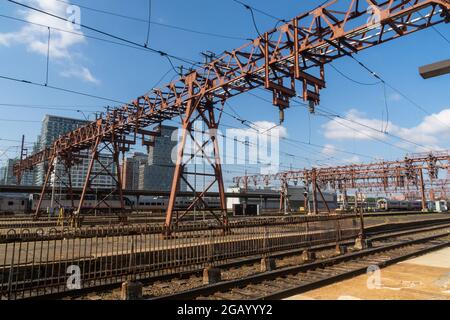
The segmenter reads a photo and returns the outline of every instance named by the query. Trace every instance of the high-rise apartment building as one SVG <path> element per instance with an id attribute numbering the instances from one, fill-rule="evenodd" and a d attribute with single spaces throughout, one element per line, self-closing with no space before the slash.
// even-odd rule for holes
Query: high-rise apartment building
<path id="1" fill-rule="evenodd" d="M 64 117 L 50 115 L 46 115 L 43 120 L 39 142 L 39 148 L 41 150 L 52 145 L 53 143 L 59 136 L 71 131 L 75 130 L 81 126 L 85 125 L 88 121 Z M 81 188 L 84 184 L 89 164 L 89 151 L 83 151 L 79 154 L 82 156 L 80 163 L 71 168 L 71 172 L 72 188 Z M 92 187 L 103 188 L 111 187 L 115 184 L 114 180 L 111 176 L 105 175 L 99 175 L 93 180 Z M 46 172 L 45 171 L 44 164 L 39 164 L 36 169 L 36 185 L 42 185 L 44 184 Z M 109 168 L 110 171 L 116 173 L 116 169 L 112 163 L 110 155 L 100 155 L 100 160 L 103 165 Z M 58 164 L 57 167 L 58 176 L 61 177 L 61 182 L 54 181 L 55 183 L 62 184 L 67 183 L 68 178 L 64 171 L 62 164 Z M 102 166 L 96 162 L 93 169 L 94 174 L 103 170 Z"/>
<path id="2" fill-rule="evenodd" d="M 136 152 L 130 157 L 128 157 L 123 165 L 123 181 L 122 183 L 123 189 L 130 190 L 139 190 L 139 182 L 140 166 L 148 163 L 148 155 L 144 153 Z"/>
<path id="3" fill-rule="evenodd" d="M 14 175 L 13 168 L 15 164 L 20 160 L 17 159 L 8 159 L 6 164 L 4 167 L 0 168 L 0 184 L 3 185 L 17 185 L 17 179 Z M 20 185 L 26 186 L 30 186 L 34 185 L 34 177 L 33 172 L 24 172 L 22 176 Z"/>
<path id="4" fill-rule="evenodd" d="M 140 166 L 139 179 L 139 190 L 162 191 L 169 191 L 171 188 L 175 166 L 172 156 L 173 151 L 177 147 L 178 141 L 178 136 L 176 135 L 178 128 L 170 126 L 161 126 L 161 135 L 155 138 L 154 146 L 149 147 L 148 158 L 148 163 Z M 180 191 L 186 191 L 186 185 L 182 182 L 180 186 Z M 176 157 L 176 152 L 174 154 Z"/>

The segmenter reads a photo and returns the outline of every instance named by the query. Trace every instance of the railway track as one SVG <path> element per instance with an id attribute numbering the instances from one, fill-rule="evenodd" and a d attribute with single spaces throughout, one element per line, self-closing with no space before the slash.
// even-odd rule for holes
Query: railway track
<path id="1" fill-rule="evenodd" d="M 93 293 L 99 293 L 113 291 L 120 287 L 121 283 L 126 280 L 127 270 L 108 270 L 119 276 L 109 279 L 104 279 L 105 263 L 102 270 L 102 262 L 92 264 L 92 267 L 100 268 L 98 272 L 94 269 L 89 268 L 90 279 L 100 279 L 88 286 L 84 286 L 82 290 L 74 291 L 65 291 L 63 287 L 66 280 L 65 276 L 55 276 L 59 268 L 65 266 L 65 262 L 57 262 L 49 265 L 37 265 L 29 266 L 30 270 L 42 270 L 40 277 L 35 280 L 40 283 L 12 283 L 7 286 L 23 290 L 31 290 L 35 285 L 39 285 L 37 295 L 28 296 L 32 298 L 49 298 L 80 297 Z M 150 276 L 139 277 L 138 279 L 146 285 L 152 286 L 156 283 L 163 287 L 173 287 L 178 291 L 182 291 L 173 283 L 179 283 L 183 279 L 193 278 L 192 287 L 201 287 L 201 273 L 204 267 L 203 265 L 193 265 L 184 269 L 180 267 L 172 272 L 162 273 Z M 422 234 L 434 236 L 443 230 L 450 231 L 450 222 L 442 224 L 411 228 L 412 225 L 397 225 L 398 230 L 373 230 L 367 233 L 372 241 L 382 243 L 396 238 Z M 299 265 L 298 258 L 301 258 L 302 250 L 308 249 L 318 254 L 326 252 L 329 257 L 335 255 L 336 241 L 328 241 L 330 242 L 306 246 L 298 246 L 293 249 L 286 250 L 275 249 L 270 252 L 271 257 L 277 259 L 277 264 L 281 267 Z M 224 271 L 237 269 L 230 273 L 230 277 L 236 279 L 240 278 L 244 279 L 247 274 L 260 273 L 259 266 L 261 257 L 261 253 L 215 263 Z M 353 238 L 348 240 L 342 239 L 340 245 L 354 245 Z M 46 279 L 40 278 L 47 273 L 51 274 L 52 278 Z M 51 290 L 46 289 L 45 282 L 53 286 Z M 143 265 L 136 268 L 136 272 L 142 272 Z M 107 259 L 105 264 L 112 263 L 112 259 Z M 120 265 L 126 269 L 128 264 Z M 166 292 L 162 290 L 161 295 L 164 296 Z M 121 274 L 125 274 L 125 279 L 122 278 Z M 187 288 L 182 286 L 181 290 Z M 257 267 L 255 272 L 255 264 Z M 147 268 L 152 266 L 144 266 Z"/>
<path id="2" fill-rule="evenodd" d="M 212 288 L 220 290 L 222 285 L 227 285 L 241 279 L 245 282 L 247 277 L 240 278 L 240 275 L 251 274 L 249 279 L 258 278 L 259 275 L 266 276 L 259 271 L 261 255 L 241 259 L 218 266 L 224 271 L 224 274 L 229 273 L 224 277 L 233 278 L 230 282 L 224 282 L 220 284 L 206 287 L 203 287 L 201 270 L 195 270 L 174 275 L 140 280 L 147 288 L 151 288 L 150 296 L 157 292 L 157 299 L 194 299 L 189 295 L 193 292 L 201 293 Z M 387 242 L 392 243 L 392 239 L 408 237 L 412 235 L 417 236 L 421 234 L 432 238 L 441 236 L 444 229 L 446 235 L 450 234 L 450 225 L 439 226 L 385 233 L 371 236 L 369 240 L 381 244 Z M 335 251 L 336 243 L 330 243 L 328 244 L 314 246 L 307 248 L 311 251 L 315 252 L 318 257 L 331 254 L 331 258 L 322 260 L 314 264 L 302 265 L 302 267 L 307 268 L 328 263 L 334 259 L 346 259 L 360 255 L 371 254 L 370 252 L 362 251 L 357 251 L 349 255 L 335 257 Z M 88 289 L 78 293 L 77 292 L 66 295 L 66 297 L 79 298 L 83 299 L 93 293 L 97 296 L 104 295 L 105 299 L 118 299 L 119 293 L 114 295 L 113 290 L 117 291 L 118 285 L 110 285 L 101 287 Z M 288 269 L 294 266 L 298 266 L 301 259 L 302 253 L 305 248 L 274 253 L 269 256 L 277 260 L 276 264 L 286 264 Z M 352 246 L 355 241 L 344 241 L 339 244 L 343 245 Z M 182 292 L 186 287 L 193 287 L 192 291 Z M 63 298 L 64 296 L 54 294 L 52 298 Z M 172 290 L 174 294 L 163 294 L 168 290 Z M 381 249 L 375 248 L 376 251 Z"/>
<path id="3" fill-rule="evenodd" d="M 157 297 L 149 300 L 171 299 L 182 300 L 257 300 L 282 299 L 358 275 L 366 273 L 369 266 L 384 267 L 418 255 L 422 255 L 426 253 L 446 247 L 450 245 L 450 230 L 435 235 L 423 237 L 417 236 L 408 241 L 394 241 L 385 245 L 324 260 L 299 266 L 294 266 L 219 283 L 169 295 Z"/>

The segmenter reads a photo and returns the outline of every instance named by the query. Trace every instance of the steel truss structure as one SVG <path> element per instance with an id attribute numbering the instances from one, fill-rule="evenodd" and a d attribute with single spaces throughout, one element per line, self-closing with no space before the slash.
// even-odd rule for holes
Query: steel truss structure
<path id="1" fill-rule="evenodd" d="M 211 106 L 223 103 L 229 98 L 260 87 L 267 89 L 273 93 L 273 104 L 279 108 L 281 122 L 284 118 L 284 112 L 289 106 L 290 99 L 297 96 L 297 83 L 301 88 L 301 97 L 310 104 L 311 111 L 320 102 L 320 90 L 325 87 L 324 65 L 334 60 L 441 23 L 450 21 L 450 0 L 393 0 L 378 2 L 374 0 L 332 0 L 326 4 L 296 17 L 277 28 L 263 34 L 249 43 L 237 49 L 229 51 L 174 81 L 160 89 L 153 89 L 151 94 L 141 96 L 131 103 L 115 109 L 96 121 L 62 136 L 54 142 L 53 146 L 22 160 L 15 168 L 16 175 L 43 162 L 51 162 L 53 158 L 65 159 L 80 150 L 87 149 L 92 150 L 102 142 L 127 145 L 135 143 L 136 135 L 143 133 L 146 128 L 157 125 L 166 120 L 180 117 L 185 130 L 181 141 L 185 140 L 196 113 L 200 115 L 200 120 L 204 122 L 209 130 L 218 127 L 219 121 L 214 121 L 214 111 Z M 181 160 L 184 153 L 183 141 L 180 148 L 171 191 L 170 203 L 167 212 L 166 227 L 170 229 L 174 216 L 174 202 L 185 165 Z M 220 163 L 216 155 L 212 165 L 221 196 L 221 204 L 225 206 Z M 205 192 L 200 192 L 194 201 L 199 202 Z M 119 148 L 115 146 L 114 152 L 118 152 Z M 215 139 L 211 138 L 211 142 L 215 145 Z"/>
<path id="2" fill-rule="evenodd" d="M 295 185 L 302 184 L 308 192 L 312 192 L 313 204 L 312 212 L 318 214 L 317 194 L 318 192 L 326 204 L 321 190 L 325 188 L 341 192 L 346 198 L 348 190 L 356 190 L 374 194 L 375 193 L 393 194 L 397 193 L 410 194 L 415 191 L 419 191 L 423 209 L 426 209 L 426 191 L 430 191 L 430 198 L 434 198 L 434 189 L 438 189 L 442 196 L 448 187 L 448 179 L 439 179 L 439 174 L 442 169 L 448 174 L 450 167 L 450 151 L 441 151 L 439 152 L 406 155 L 405 160 L 364 164 L 356 164 L 344 166 L 314 168 L 294 171 L 289 171 L 273 174 L 236 177 L 233 180 L 236 185 L 247 191 L 249 187 L 268 186 L 275 182 L 279 183 L 281 191 L 280 199 L 285 199 L 287 195 L 287 188 L 290 182 Z M 424 177 L 424 170 L 428 177 L 427 181 Z M 280 201 L 281 205 L 287 201 Z"/>

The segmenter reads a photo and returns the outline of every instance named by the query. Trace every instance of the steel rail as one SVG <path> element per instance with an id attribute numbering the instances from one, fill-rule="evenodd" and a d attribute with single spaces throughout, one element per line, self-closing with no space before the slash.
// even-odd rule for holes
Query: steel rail
<path id="1" fill-rule="evenodd" d="M 245 299 L 256 300 L 281 299 L 355 276 L 367 272 L 367 268 L 374 265 L 384 267 L 413 257 L 444 248 L 450 245 L 450 231 L 422 238 L 400 242 L 328 259 L 299 266 L 289 267 L 265 273 L 197 288 L 192 290 L 148 299 L 149 300 L 192 300 L 197 298 L 206 299 L 234 299 L 238 300 Z M 385 258 L 387 254 L 393 254 L 393 257 Z M 440 237 L 445 239 L 439 241 Z"/>
<path id="2" fill-rule="evenodd" d="M 102 285 L 94 287 L 90 287 L 75 291 L 55 293 L 42 295 L 36 297 L 24 298 L 27 299 L 58 299 L 66 297 L 80 297 L 87 294 L 96 292 L 97 293 L 104 292 L 116 289 L 120 287 L 120 283 L 111 283 Z M 410 230 L 392 231 L 385 232 L 385 231 L 370 232 L 369 235 L 371 241 L 383 241 L 388 239 L 421 233 L 431 232 L 445 228 L 449 228 L 450 224 L 443 226 L 424 227 Z M 188 278 L 194 275 L 200 276 L 202 269 L 197 269 L 199 270 L 183 271 L 176 274 L 158 276 L 146 279 L 139 279 L 145 286 L 159 281 L 169 281 L 180 278 Z M 258 262 L 261 258 L 260 254 L 256 256 L 252 256 L 218 265 L 223 269 L 235 268 L 238 267 L 252 264 Z M 297 249 L 271 253 L 270 255 L 272 258 L 279 259 L 300 255 L 306 247 Z M 307 249 L 314 252 L 318 252 L 331 249 L 335 247 L 337 243 L 330 243 L 328 244 L 324 244 L 309 246 Z M 351 240 L 344 240 L 340 243 L 343 245 L 351 245 L 355 242 Z M 181 299 L 180 297 L 171 295 L 167 298 Z M 164 299 L 168 297 L 158 297 L 154 299 Z M 201 287 L 193 290 L 204 290 Z M 321 264 L 322 261 L 316 262 Z M 183 294 L 187 293 L 179 293 Z"/>

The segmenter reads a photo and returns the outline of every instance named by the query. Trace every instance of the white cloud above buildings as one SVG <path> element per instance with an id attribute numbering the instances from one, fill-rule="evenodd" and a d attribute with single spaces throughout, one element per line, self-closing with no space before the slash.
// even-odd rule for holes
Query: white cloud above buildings
<path id="1" fill-rule="evenodd" d="M 86 43 L 86 38 L 77 24 L 72 23 L 29 9 L 24 8 L 17 10 L 17 14 L 20 18 L 35 24 L 25 24 L 17 30 L 0 34 L 0 46 L 11 47 L 17 45 L 25 46 L 29 52 L 44 56 L 47 56 L 48 46 L 48 30 L 47 25 L 51 28 L 50 48 L 49 49 L 51 62 L 57 62 L 60 74 L 65 77 L 70 77 L 77 78 L 89 83 L 96 84 L 100 83 L 86 66 L 82 65 L 78 60 L 82 56 L 76 48 L 80 45 Z M 30 6 L 68 19 L 72 19 L 75 13 L 74 7 L 62 2 L 51 0 L 24 0 L 23 3 Z M 60 31 L 65 29 L 67 32 Z"/>

